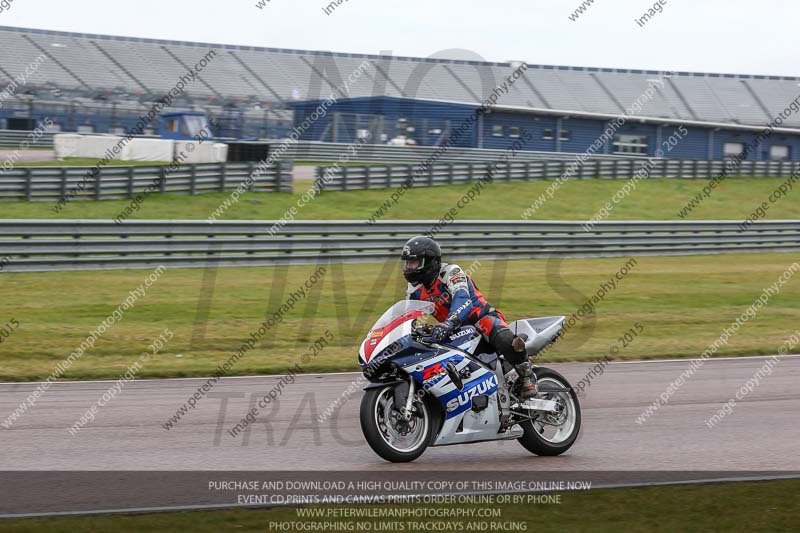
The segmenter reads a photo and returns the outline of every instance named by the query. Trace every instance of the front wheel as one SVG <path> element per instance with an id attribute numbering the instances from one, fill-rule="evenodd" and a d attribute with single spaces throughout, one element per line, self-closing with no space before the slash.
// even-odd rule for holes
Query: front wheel
<path id="1" fill-rule="evenodd" d="M 538 382 L 537 387 L 541 392 L 535 398 L 556 401 L 558 409 L 557 413 L 540 414 L 535 420 L 527 420 L 521 424 L 525 434 L 517 440 L 529 451 L 540 456 L 555 456 L 566 452 L 574 443 L 579 433 L 581 424 L 581 416 L 580 407 L 577 395 L 566 379 L 554 370 L 540 367 L 535 370 Z M 547 392 L 548 389 L 569 389 L 569 392 Z"/>
<path id="2" fill-rule="evenodd" d="M 368 443 L 374 452 L 384 459 L 391 462 L 410 462 L 421 456 L 427 447 L 433 430 L 432 418 L 427 405 L 421 398 L 415 398 L 414 405 L 416 409 L 410 420 L 406 420 L 395 407 L 394 394 L 395 386 L 389 385 L 385 387 L 368 389 L 363 396 L 360 409 L 360 420 L 363 433 Z"/>

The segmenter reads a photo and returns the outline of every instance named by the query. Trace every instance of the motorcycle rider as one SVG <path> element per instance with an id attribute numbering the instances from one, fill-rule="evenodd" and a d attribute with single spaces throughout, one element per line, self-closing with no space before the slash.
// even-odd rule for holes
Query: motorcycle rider
<path id="1" fill-rule="evenodd" d="M 401 258 L 404 263 L 403 273 L 408 284 L 406 299 L 428 301 L 435 304 L 434 316 L 440 323 L 433 328 L 430 339 L 435 342 L 441 342 L 463 325 L 474 325 L 498 354 L 502 354 L 516 369 L 521 378 L 520 398 L 524 400 L 533 397 L 536 392 L 536 380 L 523 340 L 512 333 L 502 313 L 488 303 L 470 277 L 458 265 L 442 263 L 440 245 L 434 240 L 426 236 L 418 236 L 409 240 L 403 248 Z"/>

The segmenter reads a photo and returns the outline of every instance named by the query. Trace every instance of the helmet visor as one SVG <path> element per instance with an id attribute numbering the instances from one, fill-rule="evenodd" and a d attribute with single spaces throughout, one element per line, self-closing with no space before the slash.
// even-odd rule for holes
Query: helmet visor
<path id="1" fill-rule="evenodd" d="M 417 258 L 413 258 L 415 259 L 410 259 L 405 261 L 405 269 L 410 271 L 415 270 L 423 266 L 423 261 Z"/>

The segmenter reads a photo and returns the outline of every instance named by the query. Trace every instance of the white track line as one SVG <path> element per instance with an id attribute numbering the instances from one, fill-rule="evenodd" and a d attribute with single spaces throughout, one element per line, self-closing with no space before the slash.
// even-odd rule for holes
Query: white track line
<path id="1" fill-rule="evenodd" d="M 785 358 L 799 358 L 800 354 L 788 354 L 786 355 L 767 355 L 732 357 L 706 358 L 704 362 L 725 361 L 737 361 L 757 359 L 764 359 L 772 357 Z M 698 358 L 680 358 L 674 359 L 635 360 L 629 361 L 612 361 L 610 365 L 650 364 L 657 363 L 684 363 L 689 362 Z M 208 380 L 211 376 L 204 377 L 168 378 L 136 379 L 134 383 Z M 92 384 L 115 383 L 119 380 L 64 380 L 66 381 L 51 382 L 51 386 L 69 384 Z M 355 376 L 363 375 L 361 372 L 330 372 L 328 373 L 310 373 L 298 374 L 299 377 Z M 285 374 L 269 375 L 228 376 L 220 378 L 222 380 L 250 379 L 281 378 Z M 583 364 L 590 365 L 596 364 L 596 361 L 575 361 L 553 362 L 552 365 L 561 365 L 572 364 L 579 365 Z M 0 385 L 37 385 L 44 382 L 0 382 Z"/>
<path id="2" fill-rule="evenodd" d="M 195 505 L 96 510 L 88 511 L 70 511 L 47 513 L 8 514 L 0 515 L 0 519 L 17 519 L 101 515 L 116 514 L 137 514 L 194 511 L 207 511 L 231 509 L 263 509 L 279 507 L 298 507 L 294 504 L 271 504 L 267 505 L 257 504 L 199 504 Z M 708 478 L 674 481 L 628 483 L 592 484 L 589 490 L 620 489 L 710 484 L 775 481 L 800 479 L 800 475 L 777 475 L 773 476 L 714 478 Z M 505 494 L 545 494 L 559 492 L 585 492 L 579 491 L 524 490 L 520 491 L 495 492 L 489 491 L 473 491 L 454 494 L 449 493 L 435 494 L 440 497 L 455 496 L 475 496 Z M 385 495 L 391 497 L 409 499 L 424 495 Z"/>

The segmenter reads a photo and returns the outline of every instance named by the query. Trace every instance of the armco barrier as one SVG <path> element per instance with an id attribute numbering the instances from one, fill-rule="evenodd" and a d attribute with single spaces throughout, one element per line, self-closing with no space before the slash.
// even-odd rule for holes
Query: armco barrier
<path id="1" fill-rule="evenodd" d="M 36 142 L 32 142 L 30 137 L 31 131 L 23 130 L 0 130 L 0 148 L 9 149 L 16 149 L 20 148 L 23 142 L 28 142 L 32 148 L 53 148 L 53 140 L 54 132 L 45 132 L 36 138 Z"/>
<path id="2" fill-rule="evenodd" d="M 444 150 L 434 146 L 405 146 L 378 144 L 352 144 L 303 141 L 291 143 L 283 150 L 281 140 L 269 140 L 270 148 L 270 153 L 280 154 L 280 160 L 323 162 L 335 162 L 340 160 L 366 162 L 393 162 L 412 163 L 428 161 L 432 157 L 434 161 L 455 162 L 491 162 L 496 161 L 508 154 L 507 150 L 468 148 L 451 148 Z M 518 151 L 513 159 L 521 161 L 547 159 L 574 160 L 579 154 L 560 152 Z M 605 160 L 641 159 L 641 157 L 612 155 L 598 155 L 594 158 Z"/>
<path id="3" fill-rule="evenodd" d="M 517 181 L 543 179 L 555 179 L 565 175 L 577 179 L 599 178 L 604 179 L 630 179 L 639 172 L 644 177 L 706 179 L 721 175 L 732 161 L 716 161 L 655 159 L 651 160 L 601 160 L 591 159 L 571 170 L 574 162 L 567 160 L 552 160 L 518 161 L 500 164 L 483 162 L 459 163 L 438 163 L 428 166 L 410 164 L 402 165 L 363 165 L 317 168 L 317 186 L 322 190 L 359 190 L 375 188 L 395 188 L 407 183 L 411 186 L 416 187 L 464 183 L 487 176 L 490 168 L 494 168 L 493 181 Z M 767 177 L 788 176 L 800 173 L 800 161 L 744 161 L 739 167 L 728 171 L 728 175 L 737 175 Z"/>
<path id="4" fill-rule="evenodd" d="M 307 141 L 289 142 L 287 150 L 281 150 L 278 160 L 293 161 L 336 162 L 343 156 L 353 161 L 386 162 L 417 162 L 426 160 L 438 151 L 439 147 L 427 146 L 403 146 L 379 144 L 360 144 L 354 157 L 350 144 Z M 450 148 L 438 156 L 437 160 L 448 161 L 495 161 L 506 152 L 502 150 L 466 148 Z M 11 149 L 20 147 L 20 143 L 28 138 L 29 131 L 0 130 L 0 147 Z M 522 160 L 533 160 L 545 158 L 554 159 L 572 159 L 578 154 L 528 151 L 522 151 L 517 154 L 516 158 Z M 261 139 L 252 143 L 259 144 L 269 144 L 271 152 L 279 149 L 287 139 Z M 46 133 L 34 144 L 38 148 L 53 148 L 53 133 Z M 632 156 L 598 155 L 602 159 L 626 159 Z"/>
<path id="5" fill-rule="evenodd" d="M 177 170 L 166 172 L 166 178 L 161 178 L 167 167 L 155 166 L 110 166 L 102 167 L 97 177 L 91 177 L 91 167 L 19 167 L 0 173 L 0 200 L 56 201 L 69 195 L 73 199 L 96 200 L 130 198 L 148 189 L 152 192 L 198 194 L 233 190 L 255 171 L 256 163 L 212 163 L 212 164 L 181 165 Z M 248 190 L 267 192 L 292 192 L 292 163 L 275 163 L 257 176 Z"/>
<path id="6" fill-rule="evenodd" d="M 387 260 L 397 258 L 404 243 L 411 236 L 428 232 L 436 221 L 381 221 L 371 225 L 361 221 L 296 221 L 288 223 L 277 234 L 269 235 L 276 221 L 224 221 L 218 222 L 161 220 L 127 221 L 119 225 L 111 221 L 71 220 L 0 220 L 0 261 L 4 262 L 3 272 L 152 268 L 161 264 L 171 267 L 244 266 Z M 800 250 L 800 220 L 757 221 L 745 233 L 739 230 L 740 221 L 654 221 L 598 222 L 588 233 L 581 222 L 456 221 L 435 235 L 451 258 L 518 258 L 663 255 L 680 255 Z"/>

